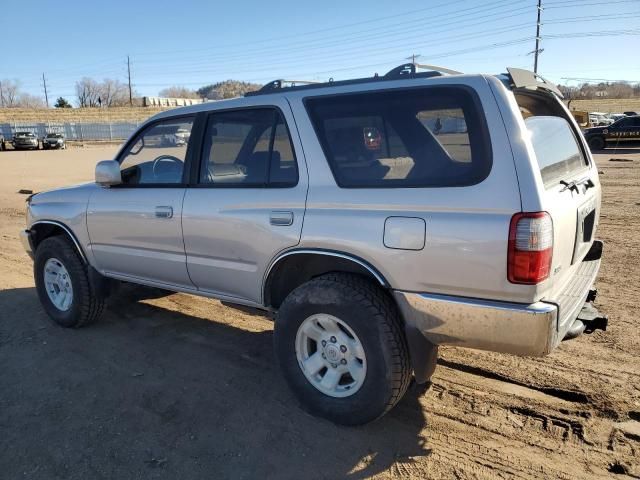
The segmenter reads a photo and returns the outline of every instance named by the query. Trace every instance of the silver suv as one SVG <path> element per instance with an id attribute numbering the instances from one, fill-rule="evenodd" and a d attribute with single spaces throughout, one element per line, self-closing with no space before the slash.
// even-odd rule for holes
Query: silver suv
<path id="1" fill-rule="evenodd" d="M 114 160 L 99 162 L 94 183 L 41 193 L 29 198 L 23 244 L 34 259 L 34 276 L 40 300 L 50 317 L 64 327 L 79 327 L 98 319 L 109 293 L 118 282 L 129 282 L 214 298 L 275 313 L 274 349 L 285 378 L 305 408 L 314 414 L 342 424 L 362 424 L 380 417 L 399 401 L 412 381 L 426 384 L 435 369 L 439 344 L 534 356 L 548 355 L 562 340 L 606 327 L 607 320 L 594 307 L 593 283 L 599 268 L 603 243 L 594 239 L 600 210 L 601 191 L 597 170 L 580 130 L 560 99 L 555 86 L 527 71 L 514 69 L 496 76 L 417 71 L 413 63 L 372 78 L 292 86 L 278 80 L 245 97 L 162 112 L 146 122 L 124 145 Z M 167 135 L 182 136 L 186 142 L 166 142 Z"/>

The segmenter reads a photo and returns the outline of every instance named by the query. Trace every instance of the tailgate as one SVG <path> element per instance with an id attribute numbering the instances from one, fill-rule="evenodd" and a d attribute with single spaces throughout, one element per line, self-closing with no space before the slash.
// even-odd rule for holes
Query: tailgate
<path id="1" fill-rule="evenodd" d="M 549 279 L 541 292 L 543 299 L 557 303 L 562 292 L 572 291 L 576 298 L 586 295 L 591 285 L 577 285 L 582 261 L 593 243 L 599 217 L 601 192 L 596 169 L 575 123 L 561 103 L 553 95 L 528 92 L 518 92 L 515 97 L 521 109 L 540 173 L 539 190 L 541 210 L 548 212 L 552 218 L 554 237 L 552 262 Z"/>

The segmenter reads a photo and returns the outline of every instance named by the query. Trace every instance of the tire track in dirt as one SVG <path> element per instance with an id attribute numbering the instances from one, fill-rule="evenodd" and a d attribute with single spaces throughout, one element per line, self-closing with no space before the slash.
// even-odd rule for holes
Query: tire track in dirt
<path id="1" fill-rule="evenodd" d="M 599 159 L 604 196 L 598 236 L 606 240 L 605 255 L 598 283 L 600 306 L 611 317 L 610 330 L 564 343 L 548 358 L 526 358 L 445 347 L 429 391 L 410 393 L 387 417 L 361 429 L 341 429 L 302 414 L 279 379 L 270 348 L 272 322 L 264 316 L 182 294 L 123 292 L 113 300 L 103 323 L 91 329 L 69 332 L 47 324 L 31 287 L 31 263 L 19 245 L 17 233 L 23 226 L 23 196 L 15 193 L 18 187 L 42 189 L 70 183 L 64 172 L 75 172 L 80 159 L 60 159 L 55 172 L 60 178 L 38 177 L 34 185 L 14 185 L 0 179 L 0 268 L 5 273 L 0 280 L 0 355 L 4 354 L 0 379 L 13 378 L 0 397 L 1 446 L 4 450 L 47 454 L 39 466 L 44 479 L 56 472 L 68 472 L 61 462 L 86 462 L 72 467 L 84 478 L 99 470 L 145 478 L 162 473 L 173 477 L 197 464 L 224 470 L 226 465 L 257 477 L 289 473 L 289 478 L 322 476 L 342 478 L 491 479 L 499 478 L 538 479 L 640 478 L 640 331 L 635 302 L 640 290 L 640 206 L 640 161 L 622 166 L 608 162 L 608 156 Z M 73 457 L 59 445 L 81 445 L 86 438 L 96 462 Z M 44 151 L 25 158 L 20 170 L 48 165 Z M 31 463 L 12 454 L 7 460 L 12 472 L 31 471 Z M 153 458 L 167 459 L 161 469 L 153 470 L 139 457 L 153 451 Z M 8 394 L 13 395 L 12 416 L 3 415 Z M 11 177 L 25 183 L 25 174 L 11 174 L 12 164 L 2 163 Z M 16 451 L 6 438 L 23 443 Z M 188 433 L 202 427 L 198 434 L 191 440 Z M 315 457 L 319 447 L 325 455 L 322 459 Z M 125 396 L 114 388 L 130 389 Z M 115 428 L 108 437 L 99 433 Z M 49 390 L 40 390 L 51 379 Z"/>

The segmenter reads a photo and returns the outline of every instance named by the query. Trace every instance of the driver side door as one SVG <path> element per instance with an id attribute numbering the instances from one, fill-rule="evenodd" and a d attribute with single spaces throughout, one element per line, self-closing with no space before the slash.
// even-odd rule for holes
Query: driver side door
<path id="1" fill-rule="evenodd" d="M 121 166 L 122 184 L 108 188 L 97 189 L 90 198 L 87 211 L 87 226 L 96 268 L 105 275 L 127 281 L 139 281 L 159 285 L 174 285 L 186 288 L 194 288 L 187 272 L 181 222 L 182 208 L 190 163 L 191 147 L 190 138 L 195 116 L 185 116 L 159 120 L 148 125 L 129 141 L 117 159 Z"/>

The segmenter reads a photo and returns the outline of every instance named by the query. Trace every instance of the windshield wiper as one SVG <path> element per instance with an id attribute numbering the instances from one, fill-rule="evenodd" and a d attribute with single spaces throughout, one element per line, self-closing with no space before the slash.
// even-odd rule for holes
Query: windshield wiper
<path id="1" fill-rule="evenodd" d="M 574 181 L 568 182 L 564 180 L 560 180 L 560 184 L 564 186 L 564 188 L 560 191 L 563 192 L 567 190 L 575 190 L 578 194 L 579 192 L 578 184 Z"/>

